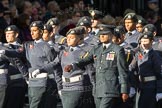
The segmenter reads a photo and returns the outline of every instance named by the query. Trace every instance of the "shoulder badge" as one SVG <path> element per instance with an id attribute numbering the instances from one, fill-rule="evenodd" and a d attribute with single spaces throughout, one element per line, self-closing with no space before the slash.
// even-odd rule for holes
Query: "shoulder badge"
<path id="1" fill-rule="evenodd" d="M 67 37 L 63 37 L 60 41 L 59 44 L 63 44 L 66 38 Z"/>

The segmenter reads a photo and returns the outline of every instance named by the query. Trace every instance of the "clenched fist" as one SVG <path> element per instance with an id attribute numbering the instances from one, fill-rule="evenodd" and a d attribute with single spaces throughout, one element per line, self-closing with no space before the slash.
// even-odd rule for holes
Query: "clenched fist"
<path id="1" fill-rule="evenodd" d="M 71 65 L 66 65 L 64 68 L 65 73 L 66 72 L 70 72 L 72 70 L 73 66 Z"/>

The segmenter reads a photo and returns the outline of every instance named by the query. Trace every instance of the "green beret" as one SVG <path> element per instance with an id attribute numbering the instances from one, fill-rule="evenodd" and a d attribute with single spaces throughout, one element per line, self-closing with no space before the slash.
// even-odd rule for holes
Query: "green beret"
<path id="1" fill-rule="evenodd" d="M 98 25 L 99 31 L 98 35 L 102 35 L 106 34 L 113 33 L 113 31 L 115 27 L 114 25 L 108 25 L 104 24 L 100 24 Z"/>

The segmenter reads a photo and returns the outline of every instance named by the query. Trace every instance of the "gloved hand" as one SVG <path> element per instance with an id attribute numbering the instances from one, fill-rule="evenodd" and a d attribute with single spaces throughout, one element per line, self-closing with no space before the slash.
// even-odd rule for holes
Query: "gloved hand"
<path id="1" fill-rule="evenodd" d="M 60 89 L 58 92 L 59 96 L 63 95 L 62 94 Z"/>
<path id="2" fill-rule="evenodd" d="M 34 78 L 36 78 L 37 75 L 40 74 L 40 70 L 38 69 L 37 69 L 31 73 L 31 77 Z"/>
<path id="3" fill-rule="evenodd" d="M 0 50 L 0 57 L 5 54 L 5 50 Z"/>
<path id="4" fill-rule="evenodd" d="M 0 54 L 5 54 L 5 50 L 0 50 Z"/>
<path id="5" fill-rule="evenodd" d="M 71 65 L 66 65 L 64 68 L 65 73 L 66 72 L 70 72 L 73 68 L 73 66 Z"/>
<path id="6" fill-rule="evenodd" d="M 134 87 L 130 87 L 129 98 L 130 96 L 130 98 L 134 96 L 136 92 Z"/>
<path id="7" fill-rule="evenodd" d="M 161 98 L 162 100 L 162 93 L 157 93 L 156 95 L 156 99 L 158 102 Z"/>
<path id="8" fill-rule="evenodd" d="M 23 75 L 23 77 L 25 80 L 28 85 L 29 83 L 29 79 L 28 75 Z"/>

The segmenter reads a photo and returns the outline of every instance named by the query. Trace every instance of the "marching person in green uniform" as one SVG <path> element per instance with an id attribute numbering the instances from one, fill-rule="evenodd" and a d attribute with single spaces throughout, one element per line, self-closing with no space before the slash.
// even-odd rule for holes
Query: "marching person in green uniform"
<path id="1" fill-rule="evenodd" d="M 74 63 L 65 66 L 64 69 L 65 72 L 70 72 L 79 68 L 82 68 L 90 63 L 94 63 L 95 67 L 96 67 L 95 82 L 94 86 L 93 87 L 94 96 L 95 100 L 96 108 L 113 108 L 113 107 L 120 96 L 121 96 L 124 102 L 128 99 L 128 92 L 129 94 L 128 87 L 127 77 L 128 67 L 126 61 L 124 49 L 121 47 L 111 42 L 112 34 L 110 30 L 108 29 L 106 25 L 103 25 L 98 28 L 100 28 L 99 35 L 99 39 L 101 43 L 102 44 L 97 45 L 88 53 L 86 57 L 81 59 L 77 62 L 72 62 Z"/>

